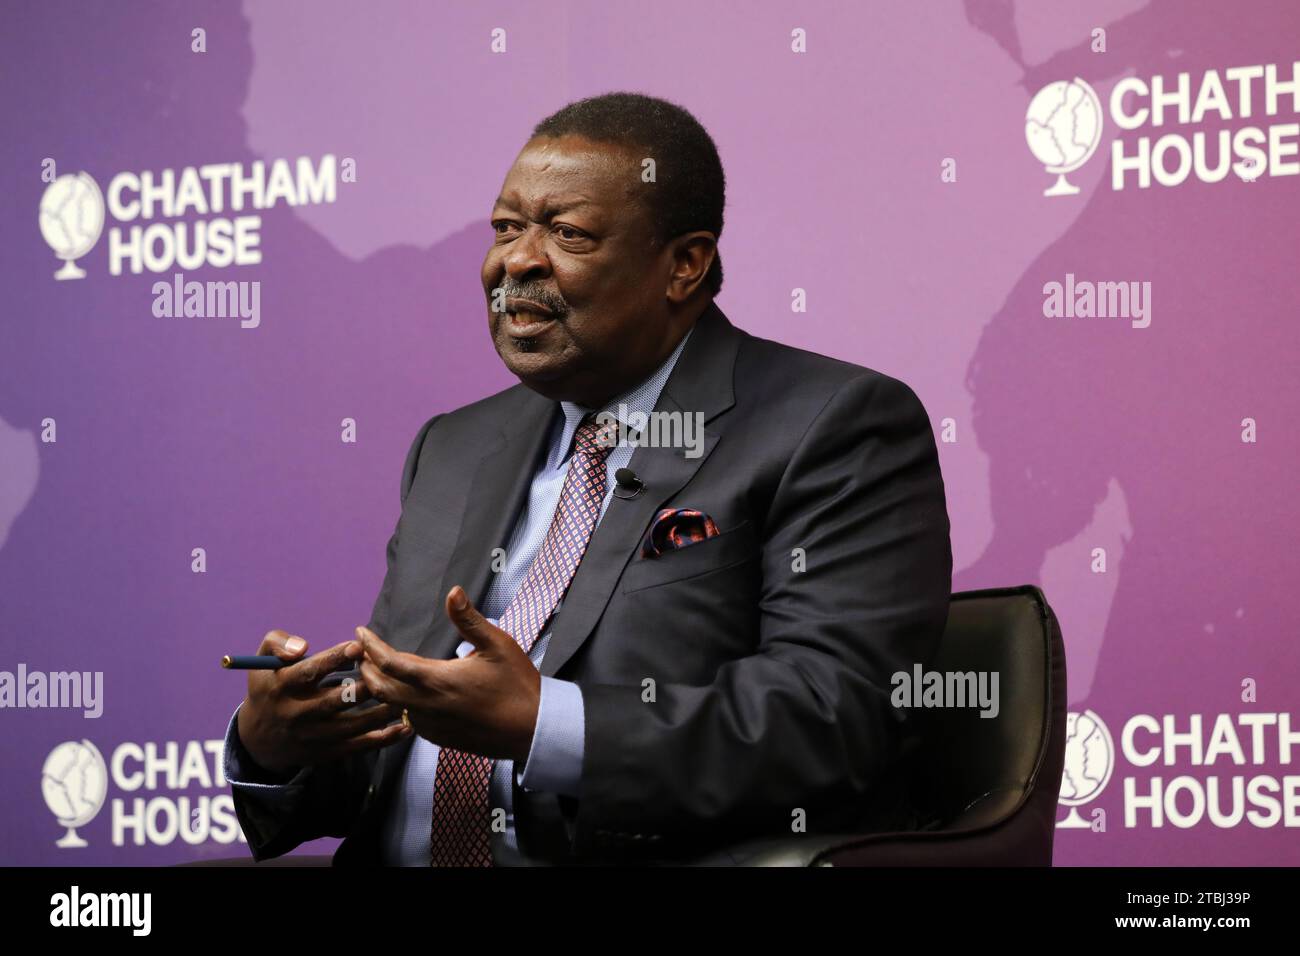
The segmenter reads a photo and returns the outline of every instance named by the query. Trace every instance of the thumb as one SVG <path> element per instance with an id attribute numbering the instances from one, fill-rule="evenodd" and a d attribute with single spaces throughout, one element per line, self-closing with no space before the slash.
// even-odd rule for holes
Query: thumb
<path id="1" fill-rule="evenodd" d="M 302 637 L 291 635 L 281 629 L 274 629 L 265 635 L 258 650 L 259 655 L 272 655 L 286 661 L 297 660 L 307 648 L 308 644 Z"/>
<path id="2" fill-rule="evenodd" d="M 476 609 L 461 586 L 457 585 L 448 594 L 446 601 L 446 612 L 449 618 L 460 634 L 474 645 L 477 651 L 481 651 L 492 647 L 504 632 L 497 628 Z"/>

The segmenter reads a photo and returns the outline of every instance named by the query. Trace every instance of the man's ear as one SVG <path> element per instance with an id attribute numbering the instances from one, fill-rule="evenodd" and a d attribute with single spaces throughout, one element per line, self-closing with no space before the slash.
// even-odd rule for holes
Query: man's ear
<path id="1" fill-rule="evenodd" d="M 669 242 L 671 269 L 666 294 L 670 303 L 680 306 L 688 300 L 704 280 L 716 256 L 716 235 L 705 230 L 682 234 Z"/>

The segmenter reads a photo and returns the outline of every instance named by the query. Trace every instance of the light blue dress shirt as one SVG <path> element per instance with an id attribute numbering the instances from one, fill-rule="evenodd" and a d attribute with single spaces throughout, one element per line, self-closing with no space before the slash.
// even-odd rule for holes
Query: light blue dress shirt
<path id="1" fill-rule="evenodd" d="M 568 465 L 574 432 L 584 416 L 606 410 L 624 420 L 628 414 L 650 414 L 691 332 L 689 331 L 660 368 L 643 383 L 598 410 L 560 401 L 561 414 L 551 430 L 548 454 L 533 478 L 526 502 L 505 549 L 505 565 L 492 582 L 479 610 L 495 624 L 501 618 L 540 550 L 557 507 Z M 488 804 L 505 810 L 505 831 L 491 835 L 496 865 L 538 865 L 519 851 L 514 826 L 512 774 L 523 788 L 579 796 L 585 733 L 583 697 L 576 683 L 543 675 L 537 721 L 530 752 L 522 770 L 516 770 L 511 759 L 494 760 Z M 388 865 L 428 866 L 434 787 L 439 745 L 417 736 L 409 749 L 399 794 L 382 826 L 383 857 Z M 251 761 L 237 738 L 237 707 L 226 732 L 224 774 L 231 784 L 271 801 L 283 799 L 287 785 L 256 783 L 245 769 Z M 601 519 L 613 495 L 615 471 L 627 465 L 636 447 L 630 444 L 617 444 L 606 458 L 607 488 L 600 514 Z M 529 656 L 539 670 L 550 638 L 549 626 L 536 641 Z M 461 658 L 475 648 L 465 640 L 455 650 Z M 289 783 L 298 782 L 305 770 Z"/>

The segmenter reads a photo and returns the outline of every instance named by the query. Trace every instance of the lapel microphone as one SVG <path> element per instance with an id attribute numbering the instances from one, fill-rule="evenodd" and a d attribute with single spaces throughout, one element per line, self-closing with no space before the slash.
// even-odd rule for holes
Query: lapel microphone
<path id="1" fill-rule="evenodd" d="M 624 467 L 616 470 L 615 477 L 616 485 L 612 493 L 617 497 L 623 499 L 631 499 L 643 491 L 645 487 L 644 483 L 631 469 Z"/>

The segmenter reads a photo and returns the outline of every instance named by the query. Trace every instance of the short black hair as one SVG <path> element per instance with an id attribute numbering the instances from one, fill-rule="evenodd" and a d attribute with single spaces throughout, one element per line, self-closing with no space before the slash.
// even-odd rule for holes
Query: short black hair
<path id="1" fill-rule="evenodd" d="M 654 220 L 657 240 L 664 242 L 690 231 L 705 230 L 721 237 L 725 199 L 725 177 L 716 146 L 706 129 L 683 107 L 659 98 L 631 92 L 611 92 L 572 102 L 535 125 L 532 137 L 578 135 L 592 140 L 642 149 L 655 161 L 655 185 L 649 207 Z M 716 253 L 703 283 L 715 297 L 722 286 L 723 273 L 720 255 Z"/>

